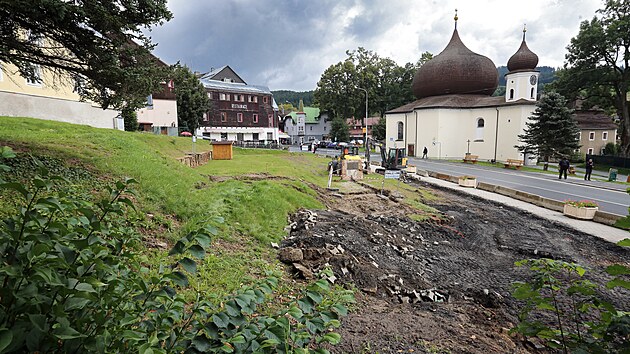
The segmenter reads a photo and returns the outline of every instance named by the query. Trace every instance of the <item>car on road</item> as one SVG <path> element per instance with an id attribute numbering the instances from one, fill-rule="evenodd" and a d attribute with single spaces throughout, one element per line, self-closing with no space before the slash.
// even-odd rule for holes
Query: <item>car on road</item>
<path id="1" fill-rule="evenodd" d="M 335 142 L 329 142 L 326 147 L 326 148 L 333 149 L 337 149 L 339 148 L 337 143 Z"/>

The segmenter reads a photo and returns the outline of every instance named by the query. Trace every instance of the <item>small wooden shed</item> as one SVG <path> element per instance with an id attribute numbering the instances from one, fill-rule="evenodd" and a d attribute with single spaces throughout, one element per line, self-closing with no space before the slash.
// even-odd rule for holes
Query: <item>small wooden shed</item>
<path id="1" fill-rule="evenodd" d="M 213 149 L 212 156 L 212 160 L 231 160 L 233 155 L 232 152 L 232 147 L 233 141 L 215 141 L 211 143 Z"/>

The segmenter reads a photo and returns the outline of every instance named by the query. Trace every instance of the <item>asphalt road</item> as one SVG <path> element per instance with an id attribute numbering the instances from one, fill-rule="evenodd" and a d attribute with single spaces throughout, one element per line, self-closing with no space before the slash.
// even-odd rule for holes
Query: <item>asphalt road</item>
<path id="1" fill-rule="evenodd" d="M 410 158 L 409 163 L 416 165 L 418 169 L 432 171 L 456 176 L 463 175 L 471 175 L 476 176 L 478 181 L 506 187 L 560 201 L 569 200 L 593 200 L 599 204 L 600 210 L 624 216 L 628 214 L 628 208 L 630 204 L 630 197 L 626 191 L 627 185 L 607 182 L 593 181 L 585 181 L 581 178 L 570 177 L 566 180 L 559 180 L 556 175 L 531 172 L 524 172 L 508 169 L 480 166 L 469 164 L 414 158 Z M 341 151 L 329 149 L 317 149 L 317 154 L 328 155 L 338 155 Z M 380 154 L 371 154 L 372 161 L 380 161 Z M 300 151 L 296 147 L 290 151 Z"/>

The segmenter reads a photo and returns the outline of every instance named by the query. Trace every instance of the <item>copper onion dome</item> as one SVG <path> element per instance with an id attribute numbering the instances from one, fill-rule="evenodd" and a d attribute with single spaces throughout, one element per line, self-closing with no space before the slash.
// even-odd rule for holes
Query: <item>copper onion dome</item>
<path id="1" fill-rule="evenodd" d="M 484 56 L 474 53 L 465 46 L 459 37 L 457 29 L 455 27 L 451 40 L 442 52 L 419 68 L 415 74 L 412 84 L 413 93 L 418 98 L 450 94 L 478 94 L 491 95 L 496 89 L 498 85 L 498 71 L 492 60 Z"/>
<path id="2" fill-rule="evenodd" d="M 538 56 L 529 49 L 526 43 L 525 38 L 525 34 L 526 30 L 524 27 L 523 32 L 523 39 L 520 47 L 516 53 L 509 58 L 507 65 L 507 67 L 510 72 L 521 70 L 534 70 L 538 63 Z"/>

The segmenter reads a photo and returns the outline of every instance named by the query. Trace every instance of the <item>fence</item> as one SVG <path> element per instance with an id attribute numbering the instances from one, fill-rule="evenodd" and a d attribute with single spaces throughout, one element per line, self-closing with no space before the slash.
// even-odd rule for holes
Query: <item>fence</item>
<path id="1" fill-rule="evenodd" d="M 252 148 L 275 149 L 285 149 L 288 148 L 284 145 L 274 142 L 266 142 L 240 141 L 236 141 L 233 145 L 237 147 L 248 148 Z"/>
<path id="2" fill-rule="evenodd" d="M 586 159 L 592 159 L 595 165 L 605 165 L 614 167 L 625 168 L 630 168 L 630 159 L 622 157 L 605 155 L 590 155 L 586 154 Z"/>

